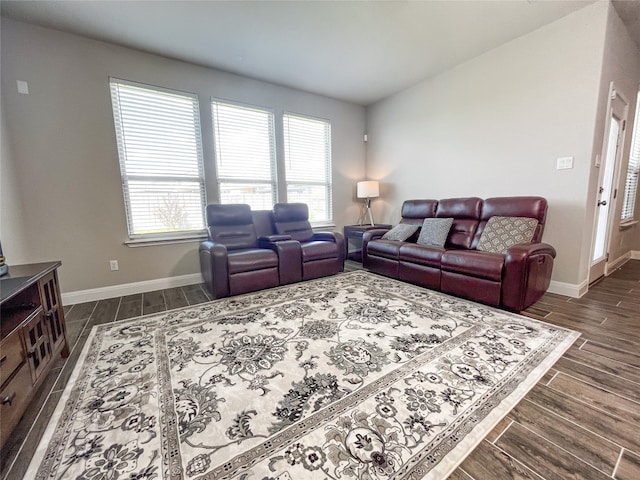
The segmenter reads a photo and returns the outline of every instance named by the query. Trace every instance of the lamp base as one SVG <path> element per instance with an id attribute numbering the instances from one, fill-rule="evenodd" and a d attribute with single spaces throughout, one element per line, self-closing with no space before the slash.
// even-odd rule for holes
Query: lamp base
<path id="1" fill-rule="evenodd" d="M 372 211 L 370 207 L 371 198 L 366 198 L 364 202 L 364 212 L 361 211 L 361 214 L 358 220 L 358 224 L 360 225 L 364 225 L 365 223 L 366 218 L 368 215 L 370 225 L 373 226 L 375 225 L 374 222 Z"/>

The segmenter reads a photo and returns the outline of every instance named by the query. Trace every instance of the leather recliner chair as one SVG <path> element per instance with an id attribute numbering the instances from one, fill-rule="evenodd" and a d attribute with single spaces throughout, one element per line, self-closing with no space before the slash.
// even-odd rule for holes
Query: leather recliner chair
<path id="1" fill-rule="evenodd" d="M 300 242 L 301 254 L 302 280 L 306 280 L 336 274 L 344 270 L 345 252 L 344 236 L 337 232 L 314 232 L 309 221 L 308 205 L 302 203 L 277 203 L 273 208 L 274 231 L 278 234 L 290 236 L 294 240 Z"/>
<path id="2" fill-rule="evenodd" d="M 300 280 L 296 267 L 287 269 L 286 262 L 279 261 L 279 252 L 290 248 L 296 253 L 299 249 L 298 243 L 283 236 L 258 239 L 254 225 L 254 217 L 249 205 L 239 204 L 211 204 L 206 207 L 209 240 L 201 243 L 199 250 L 201 269 L 207 290 L 216 298 L 220 298 L 263 289 Z"/>

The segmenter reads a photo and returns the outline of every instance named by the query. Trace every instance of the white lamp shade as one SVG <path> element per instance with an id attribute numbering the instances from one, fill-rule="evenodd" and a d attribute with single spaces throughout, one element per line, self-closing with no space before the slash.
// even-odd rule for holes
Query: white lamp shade
<path id="1" fill-rule="evenodd" d="M 362 181 L 357 183 L 357 198 L 374 198 L 379 197 L 379 181 Z"/>

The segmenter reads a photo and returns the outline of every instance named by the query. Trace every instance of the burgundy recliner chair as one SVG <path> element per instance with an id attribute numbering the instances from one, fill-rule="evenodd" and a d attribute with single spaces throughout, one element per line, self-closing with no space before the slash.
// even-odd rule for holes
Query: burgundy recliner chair
<path id="1" fill-rule="evenodd" d="M 302 280 L 306 280 L 336 274 L 344 270 L 345 252 L 344 236 L 337 232 L 320 232 L 314 233 L 309 221 L 308 205 L 301 203 L 276 203 L 273 210 L 274 228 L 277 234 L 287 235 L 300 243 L 301 251 Z"/>
<path id="2" fill-rule="evenodd" d="M 258 239 L 254 225 L 254 217 L 249 205 L 241 204 L 211 204 L 206 207 L 209 240 L 202 242 L 199 249 L 201 269 L 207 290 L 216 298 L 220 298 L 263 289 L 300 280 L 297 268 L 287 268 L 287 261 L 280 261 L 280 252 L 289 249 L 296 253 L 299 249 L 298 243 L 285 237 L 267 237 Z"/>

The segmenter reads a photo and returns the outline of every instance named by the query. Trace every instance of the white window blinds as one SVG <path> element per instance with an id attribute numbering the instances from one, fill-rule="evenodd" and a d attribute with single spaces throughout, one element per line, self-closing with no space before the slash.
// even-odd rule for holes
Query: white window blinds
<path id="1" fill-rule="evenodd" d="M 296 202 L 306 203 L 309 208 L 311 222 L 316 223 L 332 222 L 331 187 L 331 127 L 329 122 L 322 120 L 290 114 L 285 114 L 283 118 L 285 158 L 285 169 L 287 201 L 291 203 Z"/>
<path id="2" fill-rule="evenodd" d="M 217 175 L 221 204 L 240 203 L 248 204 L 254 209 L 271 209 L 275 200 L 275 150 L 273 113 L 268 110 L 213 100 L 212 109 Z"/>
<path id="3" fill-rule="evenodd" d="M 631 149 L 628 163 L 624 194 L 623 206 L 621 216 L 621 221 L 626 222 L 634 220 L 634 214 L 640 168 L 640 92 L 639 92 L 637 101 Z"/>
<path id="4" fill-rule="evenodd" d="M 137 238 L 204 230 L 204 208 L 206 204 L 204 180 L 199 107 L 196 95 L 111 79 L 110 84 L 115 127 L 130 238 Z"/>

